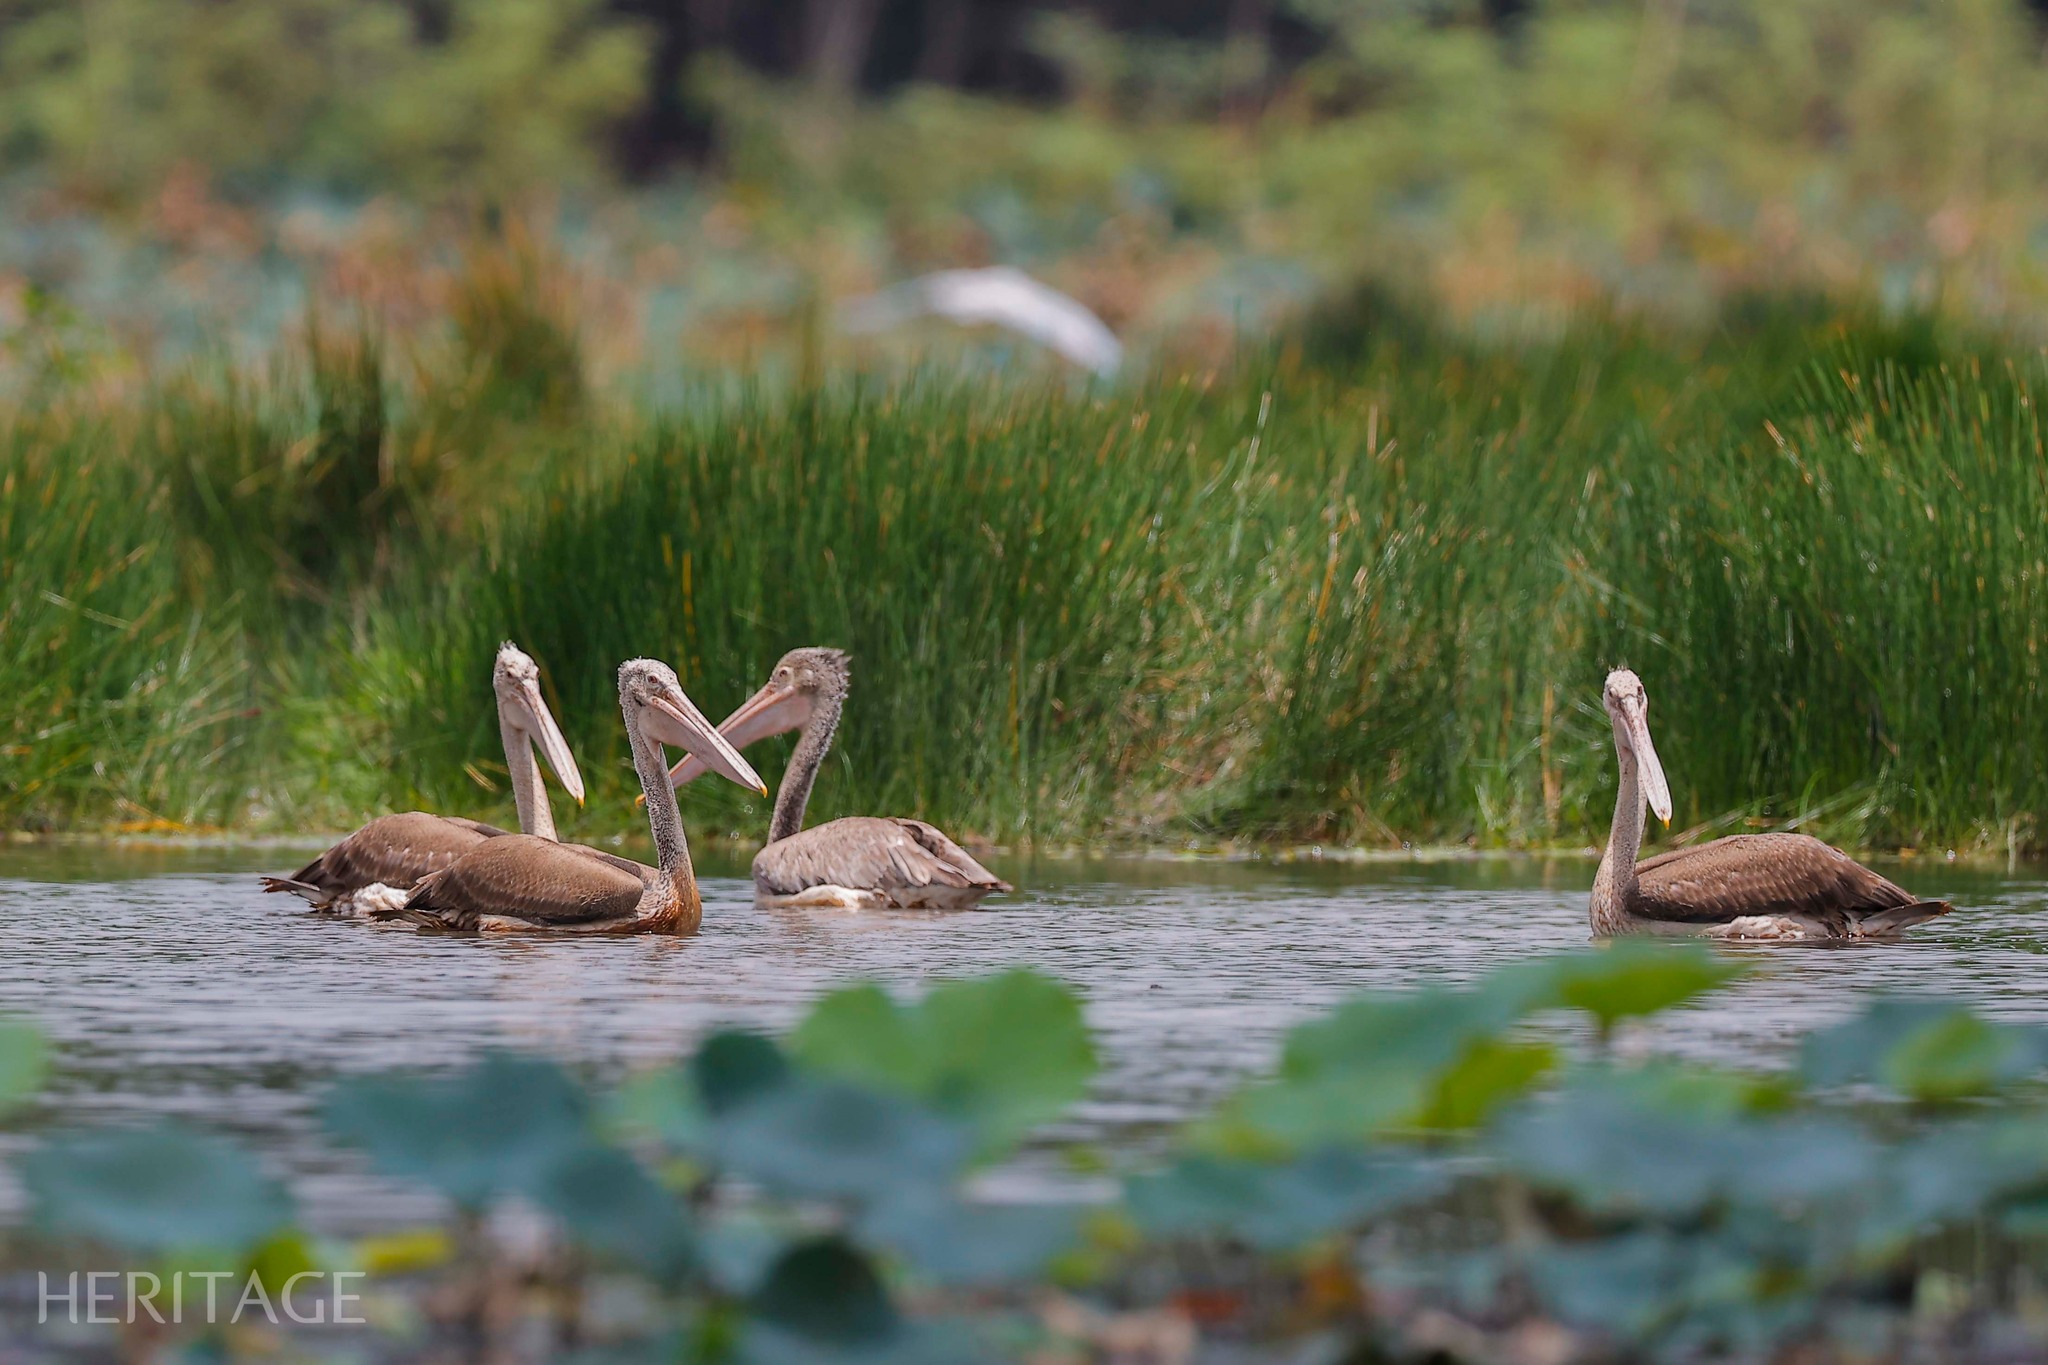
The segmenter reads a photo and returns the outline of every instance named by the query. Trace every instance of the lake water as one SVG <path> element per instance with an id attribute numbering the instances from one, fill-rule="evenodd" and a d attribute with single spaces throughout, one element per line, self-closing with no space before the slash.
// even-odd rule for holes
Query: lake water
<path id="1" fill-rule="evenodd" d="M 756 909 L 742 863 L 704 855 L 705 929 L 690 939 L 457 938 L 309 917 L 295 898 L 259 893 L 253 873 L 287 871 L 301 860 L 292 851 L 0 846 L 0 1012 L 33 1017 L 56 1043 L 56 1068 L 29 1130 L 169 1116 L 243 1136 L 294 1186 L 311 1225 L 338 1234 L 403 1223 L 431 1210 L 418 1196 L 363 1176 L 359 1163 L 315 1138 L 310 1106 L 325 1082 L 347 1072 L 398 1066 L 451 1067 L 487 1046 L 545 1051 L 608 1076 L 671 1059 L 718 1025 L 786 1026 L 830 985 L 861 977 L 913 991 L 924 981 L 1031 964 L 1083 992 L 1105 1066 L 1089 1101 L 1006 1178 L 1023 1197 L 1062 1178 L 1056 1148 L 1077 1141 L 1125 1151 L 1155 1145 L 1171 1124 L 1271 1063 L 1287 1027 L 1352 991 L 1459 982 L 1509 960 L 1585 945 L 1590 861 L 1296 862 L 990 860 L 1024 890 L 975 913 L 935 915 Z M 2048 1021 L 2048 888 L 2037 870 L 2008 874 L 1924 859 L 1884 870 L 1916 891 L 1955 899 L 1958 911 L 1900 943 L 1836 948 L 1729 947 L 1759 965 L 1754 977 L 1662 1023 L 1638 1043 L 1742 1065 L 1781 1063 L 1805 1031 L 1846 1014 L 1871 992 L 1920 992 L 1962 997 L 1994 1017 Z"/>

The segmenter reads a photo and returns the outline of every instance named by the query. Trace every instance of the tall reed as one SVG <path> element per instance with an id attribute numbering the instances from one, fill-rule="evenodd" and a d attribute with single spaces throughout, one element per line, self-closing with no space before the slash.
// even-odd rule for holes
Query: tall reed
<path id="1" fill-rule="evenodd" d="M 1595 695 L 1605 669 L 1625 661 L 1645 676 L 1684 831 L 1798 826 L 1857 843 L 2031 845 L 2048 792 L 2030 757 L 2048 719 L 2040 654 L 2048 479 L 2038 415 L 2042 357 L 1909 324 L 1788 309 L 1685 343 L 1594 319 L 1540 344 L 1473 346 L 1410 325 L 1306 359 L 1251 360 L 1229 375 L 1167 376 L 1104 393 L 954 379 L 834 380 L 804 394 L 753 393 L 662 416 L 587 400 L 545 422 L 485 420 L 457 441 L 432 374 L 394 396 L 374 351 L 348 350 L 306 376 L 152 395 L 110 417 L 59 405 L 6 431 L 8 564 L 8 669 L 48 654 L 67 682 L 14 730 L 7 820 L 102 818 L 120 801 L 309 823 L 415 802 L 485 814 L 506 804 L 484 679 L 497 641 L 513 637 L 537 656 L 595 791 L 583 832 L 628 828 L 631 774 L 617 730 L 612 668 L 633 653 L 669 657 L 708 712 L 730 709 L 790 646 L 834 643 L 854 653 L 856 693 L 815 810 L 914 812 L 1000 838 L 1229 837 L 1542 843 L 1598 837 L 1612 792 L 1612 751 Z M 193 633 L 181 702 L 127 710 L 98 755 L 23 735 L 70 734 L 159 657 L 172 621 Z M 759 832 L 759 801 L 704 783 L 689 803 L 707 827 Z M 55 615 L 47 591 L 142 633 Z M 142 491 L 100 501 L 74 465 Z M 82 776 L 105 760 L 152 777 L 111 784 Z M 263 714 L 247 721 L 206 706 L 231 691 Z"/>

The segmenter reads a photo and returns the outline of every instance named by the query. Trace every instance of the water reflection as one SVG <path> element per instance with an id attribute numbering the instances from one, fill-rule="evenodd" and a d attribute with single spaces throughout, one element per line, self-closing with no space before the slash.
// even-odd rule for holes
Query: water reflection
<path id="1" fill-rule="evenodd" d="M 10 948 L 0 972 L 0 1010 L 35 1016 L 59 1045 L 58 1069 L 33 1123 L 42 1126 L 171 1115 L 244 1133 L 296 1184 L 316 1223 L 340 1231 L 418 1215 L 413 1197 L 362 1178 L 350 1159 L 311 1140 L 309 1110 L 322 1082 L 341 1072 L 399 1065 L 448 1066 L 487 1046 L 540 1049 L 606 1075 L 672 1057 L 719 1024 L 784 1027 L 830 984 L 865 976 L 901 987 L 1025 963 L 1058 975 L 1084 992 L 1105 1061 L 1094 1095 L 1053 1139 L 1138 1146 L 1273 1058 L 1282 1031 L 1348 991 L 1464 981 L 1504 961 L 1583 944 L 1590 860 L 1233 864 L 1168 860 L 996 863 L 1028 891 L 952 916 L 755 909 L 740 862 L 704 856 L 706 927 L 695 939 L 457 939 L 309 918 L 294 899 L 259 894 L 250 873 L 293 863 L 278 849 L 147 851 L 41 847 L 0 850 L 0 917 Z M 1757 977 L 1663 1025 L 1644 1043 L 1740 1065 L 1778 1062 L 1806 1030 L 1847 1013 L 1863 993 L 1904 990 L 1962 996 L 1998 1018 L 2048 1020 L 2048 956 L 2043 950 L 2048 885 L 2033 871 L 2010 875 L 1933 862 L 1886 869 L 1915 890 L 1955 898 L 1959 911 L 1901 944 L 1828 949 L 1732 948 L 1758 963 Z M 1060 1165 L 1043 1147 L 1017 1178 L 1041 1178 Z"/>

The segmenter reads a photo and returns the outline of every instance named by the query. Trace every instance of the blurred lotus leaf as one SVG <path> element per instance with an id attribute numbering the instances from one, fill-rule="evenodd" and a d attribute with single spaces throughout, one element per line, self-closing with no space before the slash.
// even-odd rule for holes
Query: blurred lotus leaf
<path id="1" fill-rule="evenodd" d="M 703 1268 L 714 1282 L 731 1294 L 749 1295 L 759 1288 L 790 1241 L 787 1220 L 770 1218 L 760 1207 L 743 1207 L 706 1212 L 698 1228 L 698 1253 Z"/>
<path id="2" fill-rule="evenodd" d="M 1892 998 L 1873 1001 L 1860 1015 L 1839 1025 L 1809 1035 L 1802 1050 L 1801 1071 L 1813 1085 L 1828 1086 L 1871 1080 L 1913 1100 L 1927 1102 L 1959 1099 L 1987 1093 L 2048 1067 L 2048 1029 L 1983 1021 L 1962 1004 L 1938 1000 Z"/>
<path id="3" fill-rule="evenodd" d="M 41 1223 L 55 1233 L 139 1250 L 208 1249 L 238 1254 L 253 1249 L 291 1221 L 291 1206 L 282 1186 L 262 1174 L 253 1155 L 231 1140 L 166 1125 L 147 1129 L 99 1132 L 57 1137 L 22 1158 L 22 1173 Z"/>
<path id="4" fill-rule="evenodd" d="M 1531 1001 L 1580 1009 L 1592 1015 L 1604 1036 L 1623 1018 L 1648 1016 L 1687 1003 L 1746 974 L 1747 968 L 1698 945 L 1624 940 L 1602 949 L 1565 955 L 1511 968 L 1496 974 L 1497 985 Z"/>
<path id="5" fill-rule="evenodd" d="M 1642 1231 L 1597 1241 L 1548 1247 L 1528 1260 L 1531 1280 L 1543 1302 L 1562 1320 L 1609 1331 L 1625 1338 L 1643 1338 L 1672 1323 L 1697 1304 L 1732 1299 L 1746 1304 L 1754 1301 L 1762 1268 L 1734 1247 L 1712 1236 L 1679 1237 L 1663 1231 Z"/>
<path id="6" fill-rule="evenodd" d="M 690 1068 L 698 1099 L 707 1113 L 718 1115 L 782 1083 L 789 1073 L 789 1063 L 778 1043 L 757 1033 L 736 1030 L 717 1033 L 706 1039 L 692 1060 Z"/>
<path id="7" fill-rule="evenodd" d="M 1879 1148 L 1858 1129 L 1836 1121 L 1801 1116 L 1781 1119 L 1722 1119 L 1653 1107 L 1639 1089 L 1598 1075 L 1583 1078 L 1557 1095 L 1535 1102 L 1503 1124 L 1495 1143 L 1511 1169 L 1536 1182 L 1565 1192 L 1590 1209 L 1691 1216 L 1720 1201 L 1811 1203 L 1829 1197 L 1876 1176 Z"/>
<path id="8" fill-rule="evenodd" d="M 935 986 L 918 1005 L 901 1006 L 872 984 L 838 991 L 821 999 L 790 1040 L 793 1052 L 808 1067 L 915 1097 L 974 1128 L 982 1156 L 1000 1154 L 1036 1125 L 1054 1118 L 1083 1094 L 1097 1062 L 1076 995 L 1061 983 L 1024 969 L 982 979 Z"/>
<path id="9" fill-rule="evenodd" d="M 319 1271 L 320 1267 L 313 1248 L 303 1233 L 289 1229 L 269 1237 L 248 1255 L 247 1268 L 270 1294 L 281 1294 L 286 1284 L 297 1274 Z"/>
<path id="10" fill-rule="evenodd" d="M 824 1238 L 795 1245 L 778 1260 L 749 1305 L 758 1325 L 751 1325 L 744 1339 L 745 1358 L 767 1362 L 828 1361 L 872 1353 L 876 1359 L 893 1359 L 905 1327 L 871 1263 L 853 1247 L 839 1238 Z"/>
<path id="11" fill-rule="evenodd" d="M 0 1112 L 13 1107 L 33 1096 L 41 1086 L 46 1067 L 46 1047 L 41 1034 L 34 1026 L 19 1021 L 0 1021 Z"/>
<path id="12" fill-rule="evenodd" d="M 1843 1231 L 1859 1254 L 1879 1255 L 1902 1247 L 1931 1227 L 1968 1222 L 2004 1195 L 2034 1197 L 2048 1185 L 2048 1134 L 2034 1116 L 2021 1115 L 1983 1121 L 1953 1124 L 1918 1134 L 1887 1151 L 1883 1169 Z"/>
<path id="13" fill-rule="evenodd" d="M 864 1242 L 899 1253 L 923 1278 L 945 1285 L 995 1284 L 1037 1278 L 1053 1259 L 1073 1246 L 1079 1235 L 1081 1210 L 1072 1206 L 968 1204 L 946 1190 L 926 1187 L 874 1205 L 864 1213 L 856 1227 Z"/>
<path id="14" fill-rule="evenodd" d="M 1142 1231 L 1155 1238 L 1195 1234 L 1235 1237 L 1265 1251 L 1293 1248 L 1374 1217 L 1435 1197 L 1449 1186 L 1448 1175 L 1438 1166 L 1411 1157 L 1370 1154 L 1332 1147 L 1280 1164 L 1249 1162 L 1197 1153 L 1186 1156 L 1162 1172 L 1132 1180 L 1127 1188 L 1128 1203 Z"/>
<path id="15" fill-rule="evenodd" d="M 696 1151 L 705 1140 L 709 1116 L 694 1076 L 680 1067 L 666 1066 L 632 1077 L 611 1096 L 604 1110 L 607 1126 L 629 1133 L 652 1137 L 674 1151 Z"/>
<path id="16" fill-rule="evenodd" d="M 1287 1037 L 1280 1068 L 1282 1078 L 1306 1078 L 1340 1072 L 1359 1075 L 1405 1074 L 1417 1078 L 1435 1074 L 1458 1060 L 1470 1042 L 1493 1037 L 1528 1013 L 1531 1001 L 1518 993 L 1430 988 L 1399 996 L 1365 995 L 1346 1001 L 1330 1014 L 1296 1027 Z"/>
<path id="17" fill-rule="evenodd" d="M 1203 1135 L 1204 1144 L 1239 1154 L 1278 1154 L 1363 1138 L 1387 1129 L 1433 1125 L 1456 1128 L 1481 1121 L 1496 1104 L 1521 1093 L 1548 1071 L 1555 1057 L 1547 1046 L 1506 1043 L 1498 1035 L 1543 1001 L 1542 993 L 1515 981 L 1514 989 L 1462 991 L 1434 988 L 1403 996 L 1363 995 L 1346 1002 L 1329 1015 L 1294 1028 L 1286 1040 L 1278 1080 L 1243 1091 L 1220 1110 Z"/>
<path id="18" fill-rule="evenodd" d="M 1657 1057 L 1627 1068 L 1592 1072 L 1602 1087 L 1646 1109 L 1714 1121 L 1785 1111 L 1798 1095 L 1796 1079 L 1776 1074 L 1756 1074 Z"/>
<path id="19" fill-rule="evenodd" d="M 357 1243 L 354 1250 L 353 1263 L 374 1274 L 406 1274 L 434 1268 L 448 1262 L 454 1253 L 454 1241 L 444 1229 L 428 1227 L 369 1237 Z"/>
<path id="20" fill-rule="evenodd" d="M 712 1149 L 724 1170 L 752 1179 L 778 1195 L 872 1201 L 889 1199 L 919 1187 L 951 1185 L 969 1154 L 972 1137 L 965 1128 L 910 1101 L 844 1082 L 801 1077 L 766 1092 L 721 1116 L 713 1128 Z"/>
<path id="21" fill-rule="evenodd" d="M 557 1163 L 581 1149 L 587 1141 L 587 1101 L 581 1089 L 558 1065 L 544 1060 L 489 1054 L 462 1072 L 444 1079 L 400 1075 L 354 1078 L 335 1085 L 321 1108 L 328 1131 L 365 1148 L 380 1171 L 425 1182 L 465 1207 L 476 1208 L 505 1193 L 532 1193 Z"/>
<path id="22" fill-rule="evenodd" d="M 1412 1121 L 1417 1128 L 1445 1131 L 1476 1128 L 1488 1120 L 1500 1105 L 1524 1094 L 1551 1073 L 1557 1064 L 1558 1050 L 1547 1044 L 1510 1042 L 1482 1037 L 1469 1043 L 1461 1056 L 1437 1078 Z"/>
<path id="23" fill-rule="evenodd" d="M 534 1196 L 582 1246 L 607 1253 L 661 1280 L 671 1280 L 687 1269 L 694 1260 L 689 1226 L 678 1198 L 658 1183 L 626 1152 L 591 1144 L 557 1161 L 541 1178 Z"/>

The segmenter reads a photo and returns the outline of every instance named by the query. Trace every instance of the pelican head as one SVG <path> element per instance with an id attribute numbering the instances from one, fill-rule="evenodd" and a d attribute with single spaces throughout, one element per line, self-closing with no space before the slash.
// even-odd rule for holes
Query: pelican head
<path id="1" fill-rule="evenodd" d="M 656 659 L 631 659 L 621 665 L 618 674 L 620 697 L 630 720 L 639 731 L 660 744 L 678 748 L 702 762 L 711 771 L 764 795 L 767 789 L 756 772 L 708 720 L 683 691 L 673 669 Z"/>
<path id="2" fill-rule="evenodd" d="M 759 740 L 801 728 L 809 722 L 820 698 L 843 698 L 850 684 L 850 657 L 842 650 L 824 647 L 804 647 L 788 651 L 775 666 L 768 681 L 721 725 L 720 732 L 734 747 L 743 748 Z M 707 765 L 687 756 L 671 769 L 671 780 L 679 787 L 705 772 Z"/>
<path id="3" fill-rule="evenodd" d="M 1618 757 L 1624 765 L 1634 763 L 1640 785 L 1650 807 L 1660 819 L 1668 823 L 1672 815 L 1672 805 L 1668 786 L 1649 731 L 1647 694 L 1641 681 L 1633 671 L 1623 668 L 1610 673 L 1605 682 L 1603 699 L 1612 724 Z"/>
<path id="4" fill-rule="evenodd" d="M 579 804 L 584 801 L 585 789 L 577 764 L 541 693 L 539 669 L 535 661 L 511 642 L 502 643 L 495 662 L 493 681 L 501 722 L 508 725 L 544 759 L 563 786 Z"/>

